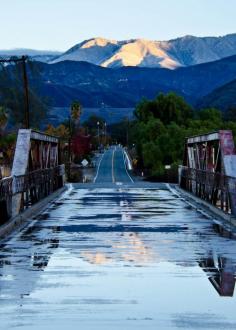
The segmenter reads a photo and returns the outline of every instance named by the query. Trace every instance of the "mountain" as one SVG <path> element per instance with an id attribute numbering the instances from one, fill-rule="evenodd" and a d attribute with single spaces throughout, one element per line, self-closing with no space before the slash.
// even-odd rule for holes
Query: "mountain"
<path id="1" fill-rule="evenodd" d="M 236 55 L 236 33 L 220 37 L 197 37 L 188 35 L 183 37 L 166 41 L 154 41 L 142 39 L 135 39 L 119 41 L 100 38 L 93 38 L 82 42 L 74 46 L 64 53 L 53 51 L 43 51 L 27 49 L 0 50 L 0 57 L 9 56 L 15 56 L 28 55 L 34 60 L 52 64 L 64 61 L 84 61 L 96 65 L 109 68 L 134 67 L 176 69 L 182 67 L 186 67 L 216 61 L 226 57 Z"/>
<path id="2" fill-rule="evenodd" d="M 46 63 L 51 61 L 56 57 L 60 56 L 61 54 L 61 52 L 55 51 L 50 51 L 44 50 L 46 51 L 41 50 L 37 50 L 22 48 L 18 49 L 4 50 L 0 50 L 0 57 L 4 58 L 7 57 L 17 56 L 21 56 L 25 55 L 36 61 L 45 62 L 47 62 Z"/>
<path id="3" fill-rule="evenodd" d="M 236 107 L 236 80 L 234 80 L 222 86 L 221 87 L 214 90 L 209 94 L 202 98 L 198 103 L 198 107 L 203 107 L 201 108 L 208 107 L 214 107 L 224 111 L 230 108 L 235 107 Z"/>
<path id="4" fill-rule="evenodd" d="M 49 63 L 57 63 L 63 61 L 86 61 L 92 64 L 98 65 L 103 67 L 116 68 L 127 66 L 132 66 L 154 68 L 162 68 L 175 69 L 181 67 L 185 67 L 215 61 L 229 56 L 236 55 L 236 34 L 232 34 L 221 37 L 201 37 L 187 36 L 167 41 L 151 41 L 143 39 L 135 39 L 120 41 L 97 38 L 86 40 L 76 45 L 64 53 L 54 59 Z"/>
<path id="5" fill-rule="evenodd" d="M 143 97 L 152 98 L 159 92 L 169 92 L 169 87 L 162 84 L 158 83 L 158 79 L 154 79 L 154 84 L 149 84 L 150 69 L 145 69 L 149 71 L 146 76 L 139 72 L 139 68 L 135 68 L 138 72 L 121 72 L 107 68 L 100 67 L 86 62 L 79 62 L 65 61 L 51 65 L 42 63 L 38 63 L 41 74 L 41 80 L 37 81 L 31 80 L 30 83 L 36 85 L 37 89 L 41 91 L 41 95 L 50 98 L 53 106 L 60 107 L 64 107 L 70 105 L 73 99 L 79 99 L 83 106 L 90 107 L 97 107 L 104 106 L 125 108 L 134 106 Z M 141 74 L 141 80 L 143 75 L 144 80 L 140 82 L 139 74 Z"/>
<path id="6" fill-rule="evenodd" d="M 97 107 L 101 106 L 116 107 L 133 107 L 144 97 L 149 98 L 153 98 L 160 92 L 168 92 L 173 91 L 185 97 L 188 102 L 194 104 L 201 98 L 210 93 L 215 89 L 224 85 L 235 79 L 236 75 L 236 55 L 218 61 L 187 67 L 180 68 L 172 70 L 157 68 L 123 67 L 115 70 L 94 65 L 87 62 L 66 61 L 50 64 L 35 62 L 41 73 L 41 80 L 34 81 L 32 76 L 30 83 L 37 85 L 43 96 L 47 96 L 51 98 L 53 106 L 60 107 L 68 106 L 73 99 L 79 99 L 84 106 L 89 107 Z"/>

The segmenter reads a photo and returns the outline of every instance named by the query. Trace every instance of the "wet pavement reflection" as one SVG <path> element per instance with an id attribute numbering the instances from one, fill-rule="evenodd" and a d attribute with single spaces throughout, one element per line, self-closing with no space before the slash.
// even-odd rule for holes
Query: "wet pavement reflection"
<path id="1" fill-rule="evenodd" d="M 236 270 L 236 241 L 226 237 L 221 237 L 213 228 L 212 221 L 194 209 L 167 190 L 141 189 L 117 187 L 113 189 L 74 189 L 66 193 L 36 218 L 29 220 L 30 225 L 0 245 L 0 329 L 110 329 L 236 329 L 236 304 L 234 291 Z"/>

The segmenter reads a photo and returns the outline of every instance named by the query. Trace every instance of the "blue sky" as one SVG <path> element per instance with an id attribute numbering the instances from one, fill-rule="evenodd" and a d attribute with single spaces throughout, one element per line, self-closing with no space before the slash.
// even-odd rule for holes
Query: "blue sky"
<path id="1" fill-rule="evenodd" d="M 41 49 L 64 50 L 85 39 L 100 37 L 116 39 L 144 38 L 155 40 L 165 40 L 189 34 L 198 36 L 223 35 L 236 32 L 236 23 L 235 19 L 236 7 L 236 0 L 119 0 L 16 0 L 6 1 L 0 0 L 0 49 L 19 48 L 19 47 Z"/>

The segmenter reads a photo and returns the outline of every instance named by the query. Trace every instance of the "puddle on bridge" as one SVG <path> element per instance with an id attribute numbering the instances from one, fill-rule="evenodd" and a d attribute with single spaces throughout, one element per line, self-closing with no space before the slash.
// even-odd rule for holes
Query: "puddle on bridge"
<path id="1" fill-rule="evenodd" d="M 103 329 L 236 329 L 236 301 L 234 295 L 236 264 L 236 241 L 221 237 L 213 230 L 212 222 L 166 190 L 125 189 L 73 190 L 54 203 L 26 228 L 0 246 L 0 320 L 2 329 L 84 329 L 88 330 Z"/>

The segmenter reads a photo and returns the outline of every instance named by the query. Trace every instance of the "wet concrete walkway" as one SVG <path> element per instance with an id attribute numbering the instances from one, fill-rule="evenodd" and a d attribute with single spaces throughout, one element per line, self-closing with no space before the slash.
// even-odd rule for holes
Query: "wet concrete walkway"
<path id="1" fill-rule="evenodd" d="M 28 226 L 2 243 L 0 249 L 0 329 L 64 329 L 102 330 L 123 329 L 236 329 L 236 303 L 234 293 L 236 262 L 236 242 L 227 238 L 221 237 L 213 229 L 212 222 L 162 186 L 140 185 L 131 183 L 127 186 L 112 184 L 107 188 L 94 185 L 84 185 L 84 189 L 73 186 L 59 199 L 54 202 L 42 213 L 34 219 L 29 219 Z"/>

